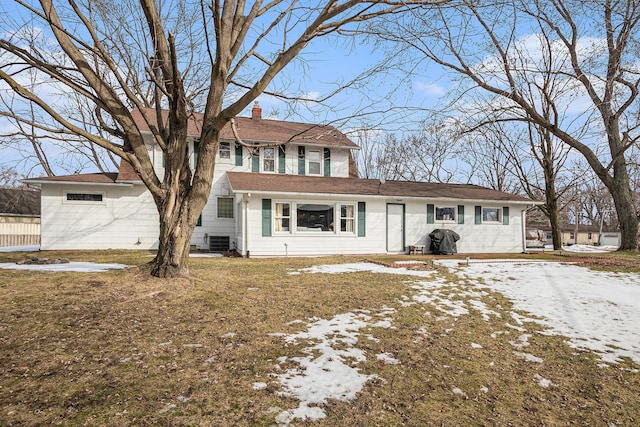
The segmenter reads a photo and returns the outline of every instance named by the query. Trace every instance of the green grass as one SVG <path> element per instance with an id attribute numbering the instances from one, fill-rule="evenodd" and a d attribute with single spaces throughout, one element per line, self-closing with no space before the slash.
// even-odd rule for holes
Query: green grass
<path id="1" fill-rule="evenodd" d="M 362 373 L 379 376 L 366 384 L 354 402 L 330 401 L 325 408 L 327 418 L 316 422 L 294 421 L 295 426 L 552 425 L 634 425 L 640 422 L 640 366 L 628 360 L 604 369 L 594 354 L 570 348 L 563 337 L 545 335 L 540 325 L 527 324 L 530 345 L 524 350 L 545 360 L 542 364 L 529 362 L 516 355 L 510 342 L 521 333 L 504 327 L 512 308 L 509 301 L 498 293 L 487 293 L 481 300 L 502 316 L 485 320 L 475 311 L 460 317 L 444 316 L 430 304 L 401 304 L 414 294 L 406 276 L 367 273 L 290 275 L 286 273 L 318 264 L 360 261 L 362 257 L 260 259 L 222 258 L 193 258 L 190 262 L 191 280 L 165 280 L 148 277 L 137 268 L 106 273 L 52 273 L 0 270 L 0 425 L 140 425 L 271 426 L 278 412 L 271 408 L 297 408 L 297 400 L 280 395 L 281 388 L 272 376 L 279 356 L 299 357 L 305 344 L 285 345 L 283 338 L 272 333 L 299 333 L 305 326 L 291 321 L 325 318 L 356 310 L 378 311 L 384 306 L 393 308 L 393 329 L 370 328 L 361 333 L 373 335 L 377 340 L 360 339 L 357 346 L 365 351 L 368 359 L 358 365 Z M 40 257 L 67 257 L 74 261 L 117 262 L 139 267 L 150 260 L 148 252 L 99 251 L 38 253 Z M 638 271 L 636 254 L 612 254 L 591 263 L 613 271 Z M 447 274 L 451 286 L 440 290 L 454 298 L 469 299 L 458 292 L 473 287 Z M 392 353 L 402 364 L 385 364 L 374 357 L 375 353 Z M 0 263 L 24 259 L 24 254 L 0 254 Z M 527 258 L 566 259 L 554 253 L 521 256 Z M 373 261 L 390 264 L 405 257 L 371 257 Z M 548 389 L 537 384 L 535 374 L 553 381 Z M 254 382 L 267 382 L 267 390 L 252 390 Z M 430 262 L 432 256 L 409 257 Z M 482 349 L 471 348 L 471 343 L 482 344 Z M 465 394 L 453 393 L 454 386 Z"/>

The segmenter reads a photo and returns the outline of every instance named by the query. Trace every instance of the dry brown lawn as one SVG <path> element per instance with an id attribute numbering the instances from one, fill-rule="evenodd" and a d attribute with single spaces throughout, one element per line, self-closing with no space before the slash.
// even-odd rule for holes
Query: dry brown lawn
<path id="1" fill-rule="evenodd" d="M 510 341 L 517 339 L 517 332 L 489 337 L 494 331 L 503 331 L 513 306 L 498 293 L 482 297 L 487 307 L 502 314 L 484 321 L 476 311 L 461 317 L 438 317 L 427 304 L 401 304 L 413 295 L 409 277 L 369 273 L 288 275 L 292 271 L 319 264 L 361 261 L 361 257 L 252 259 L 230 258 L 193 258 L 190 262 L 191 280 L 165 280 L 150 278 L 139 267 L 149 260 L 149 252 L 105 252 L 37 254 L 41 256 L 69 257 L 73 261 L 119 262 L 135 267 L 106 273 L 58 273 L 0 270 L 0 425 L 177 426 L 272 426 L 278 411 L 298 407 L 298 400 L 280 395 L 281 385 L 273 377 L 279 356 L 300 357 L 303 345 L 285 345 L 283 337 L 273 333 L 298 333 L 305 325 L 291 321 L 331 317 L 356 310 L 379 310 L 384 306 L 393 308 L 393 328 L 368 328 L 376 340 L 359 340 L 358 345 L 369 357 L 358 365 L 362 373 L 380 377 L 368 382 L 352 402 L 330 401 L 324 407 L 327 418 L 313 422 L 295 420 L 291 426 L 419 426 L 442 425 L 552 426 L 561 425 L 625 426 L 640 425 L 640 367 L 628 360 L 605 368 L 595 354 L 570 348 L 563 337 L 545 335 L 542 326 L 527 323 L 530 335 L 528 352 L 542 358 L 544 363 L 531 363 L 516 355 Z M 637 271 L 637 256 L 602 256 L 590 261 L 606 268 Z M 382 353 L 391 353 L 402 363 L 389 365 L 371 356 Z M 0 263 L 24 259 L 24 254 L 0 254 Z M 548 388 L 542 387 L 535 379 L 537 374 L 553 382 Z M 389 264 L 400 257 L 378 257 L 368 259 Z M 253 390 L 255 382 L 267 382 L 266 390 Z M 471 342 L 481 342 L 483 349 L 472 349 Z M 464 288 L 472 285 L 461 282 L 457 286 Z"/>

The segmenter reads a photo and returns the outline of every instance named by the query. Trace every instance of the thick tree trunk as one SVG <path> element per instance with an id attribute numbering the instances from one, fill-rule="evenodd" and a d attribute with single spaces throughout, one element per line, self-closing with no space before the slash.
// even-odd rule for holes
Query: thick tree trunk
<path id="1" fill-rule="evenodd" d="M 621 244 L 618 250 L 625 251 L 637 251 L 639 247 L 638 243 L 639 221 L 638 214 L 633 199 L 628 179 L 622 182 L 618 179 L 615 179 L 616 184 L 609 188 L 611 194 L 615 205 L 619 223 L 621 235 Z"/>
<path id="2" fill-rule="evenodd" d="M 558 202 L 559 197 L 556 190 L 556 186 L 555 159 L 552 141 L 549 133 L 545 132 L 542 136 L 544 137 L 542 143 L 539 148 L 543 156 L 543 160 L 540 162 L 542 166 L 545 179 L 545 208 L 547 217 L 551 228 L 553 246 L 554 250 L 560 250 L 562 247 L 562 242 L 559 207 Z M 532 150 L 537 149 L 532 143 Z"/>
<path id="3" fill-rule="evenodd" d="M 548 213 L 548 217 L 552 233 L 552 237 L 553 245 L 554 250 L 560 250 L 562 247 L 561 230 L 559 210 L 557 204 L 557 197 L 555 197 L 555 191 L 551 197 L 547 191 L 547 202 L 549 211 Z"/>
<path id="4" fill-rule="evenodd" d="M 158 251 L 155 257 L 151 262 L 151 275 L 164 278 L 187 277 L 189 273 L 188 268 L 188 260 L 190 248 L 190 242 L 193 231 L 193 227 L 190 228 L 186 220 L 178 216 L 172 220 L 166 221 L 160 221 L 160 230 Z"/>
<path id="5" fill-rule="evenodd" d="M 188 262 L 191 238 L 198 219 L 210 195 L 215 165 L 215 155 L 218 151 L 219 133 L 214 130 L 203 135 L 199 145 L 198 159 L 195 173 L 192 180 L 191 167 L 192 158 L 184 147 L 188 145 L 185 132 L 181 141 L 175 144 L 179 149 L 177 154 L 170 152 L 167 156 L 167 165 L 177 156 L 175 161 L 181 164 L 180 168 L 175 167 L 165 172 L 165 184 L 167 190 L 164 197 L 155 199 L 159 215 L 159 245 L 157 255 L 151 262 L 151 275 L 164 278 L 185 277 L 189 276 Z"/>

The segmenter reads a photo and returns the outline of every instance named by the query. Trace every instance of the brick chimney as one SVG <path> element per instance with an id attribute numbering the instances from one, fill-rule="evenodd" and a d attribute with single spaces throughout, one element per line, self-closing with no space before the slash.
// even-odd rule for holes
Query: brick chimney
<path id="1" fill-rule="evenodd" d="M 262 118 L 262 110 L 258 103 L 258 101 L 255 101 L 255 103 L 252 109 L 252 119 L 259 120 Z"/>

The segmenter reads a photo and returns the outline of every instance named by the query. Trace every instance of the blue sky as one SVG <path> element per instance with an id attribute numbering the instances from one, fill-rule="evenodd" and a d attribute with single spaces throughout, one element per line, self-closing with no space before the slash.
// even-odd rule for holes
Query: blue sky
<path id="1" fill-rule="evenodd" d="M 297 113 L 289 117 L 283 102 L 265 94 L 261 95 L 258 100 L 263 109 L 263 114 L 268 115 L 274 110 L 278 112 L 277 119 L 311 122 L 334 122 L 350 127 L 355 126 L 364 121 L 381 122 L 393 129 L 397 113 L 390 109 L 406 107 L 424 108 L 435 105 L 446 92 L 446 81 L 442 79 L 442 70 L 434 65 L 430 65 L 407 82 L 400 82 L 402 76 L 397 68 L 392 69 L 368 79 L 363 86 L 341 92 L 321 105 L 311 103 L 299 106 Z M 293 78 L 311 97 L 320 98 L 332 92 L 341 83 L 350 81 L 372 66 L 383 60 L 386 53 L 361 40 L 354 41 L 350 39 L 338 42 L 332 40 L 318 39 L 301 54 L 309 75 L 302 75 L 297 63 L 287 67 L 278 79 Z M 354 118 L 352 116 L 375 111 L 386 111 L 370 117 Z M 422 114 L 416 113 L 413 120 L 419 120 Z M 250 115 L 250 106 L 242 114 Z"/>
<path id="2" fill-rule="evenodd" d="M 276 119 L 317 123 L 331 123 L 347 132 L 366 123 L 372 123 L 381 128 L 394 131 L 411 128 L 411 122 L 417 123 L 423 115 L 418 111 L 409 122 L 404 119 L 400 121 L 398 113 L 400 107 L 424 107 L 428 105 L 434 105 L 445 91 L 432 75 L 419 75 L 406 82 L 399 83 L 401 77 L 395 68 L 383 74 L 376 75 L 359 88 L 344 90 L 322 104 L 314 103 L 297 103 L 291 111 L 285 102 L 265 94 L 258 97 L 258 101 L 263 109 L 263 116 Z M 305 48 L 301 56 L 304 66 L 297 62 L 290 64 L 276 79 L 274 86 L 283 85 L 289 87 L 289 94 L 303 93 L 314 99 L 325 97 L 341 84 L 350 81 L 382 59 L 386 53 L 361 40 L 319 38 Z M 42 174 L 39 166 L 32 170 L 25 164 L 19 163 L 21 156 L 17 151 L 0 146 L 1 157 L 0 166 L 10 167 L 18 165 L 21 171 L 32 176 Z M 250 116 L 251 103 L 241 115 Z M 57 166 L 55 171 L 60 174 L 70 173 Z M 55 153 L 58 149 L 54 147 L 49 153 Z M 89 168 L 84 171 L 93 171 Z"/>

